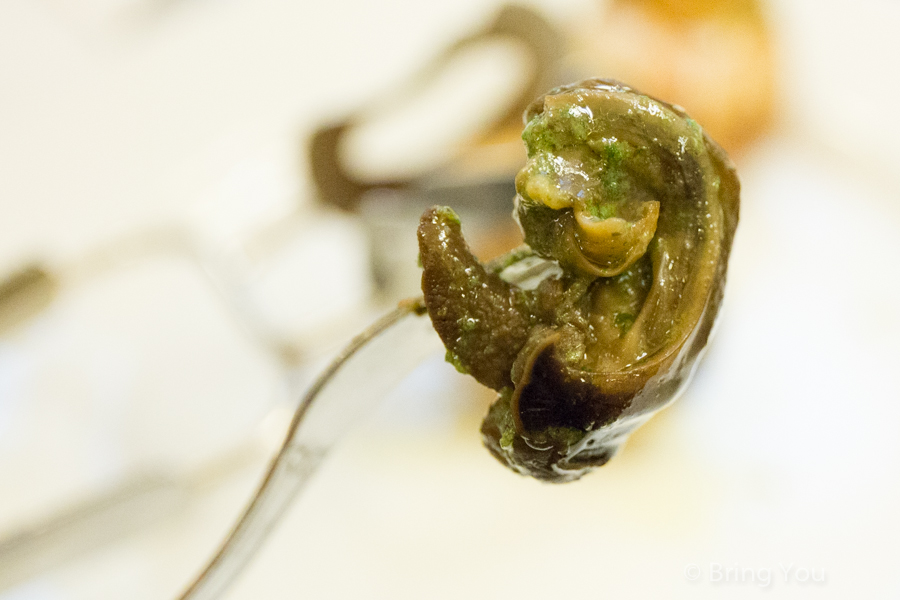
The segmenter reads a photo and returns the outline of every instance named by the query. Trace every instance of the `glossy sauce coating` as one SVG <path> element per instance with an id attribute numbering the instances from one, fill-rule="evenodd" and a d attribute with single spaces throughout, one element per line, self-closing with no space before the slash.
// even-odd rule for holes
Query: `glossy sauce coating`
<path id="1" fill-rule="evenodd" d="M 434 207 L 422 217 L 419 232 L 425 302 L 435 327 L 447 347 L 448 360 L 500 394 L 481 427 L 485 444 L 500 461 L 520 473 L 555 482 L 571 481 L 609 460 L 632 430 L 677 396 L 705 345 L 723 294 L 728 255 L 738 218 L 739 184 L 732 166 L 720 148 L 683 111 L 612 81 L 590 80 L 552 90 L 528 107 L 524 135 L 529 161 L 517 177 L 516 214 L 529 248 L 497 268 L 485 268 L 469 252 L 453 211 Z M 525 264 L 543 266 L 544 276 L 529 286 L 509 283 L 510 275 Z"/>

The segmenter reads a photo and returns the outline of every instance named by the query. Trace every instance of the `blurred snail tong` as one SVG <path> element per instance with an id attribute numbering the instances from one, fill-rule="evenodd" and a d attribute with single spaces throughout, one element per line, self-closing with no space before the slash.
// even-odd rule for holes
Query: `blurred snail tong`
<path id="1" fill-rule="evenodd" d="M 520 141 L 522 112 L 536 95 L 564 80 L 559 78 L 564 51 L 564 38 L 557 28 L 537 11 L 525 6 L 505 5 L 479 28 L 455 41 L 396 86 L 339 120 L 322 126 L 311 137 L 306 153 L 320 204 L 361 216 L 369 240 L 372 275 L 377 290 L 383 298 L 393 300 L 413 294 L 418 286 L 418 271 L 411 261 L 398 259 L 414 251 L 414 239 L 410 248 L 398 247 L 397 240 L 414 231 L 422 210 L 436 204 L 450 204 L 469 221 L 470 242 L 478 255 L 489 258 L 502 254 L 521 243 L 521 235 L 509 218 L 508 199 L 515 193 L 513 179 L 525 160 Z M 495 99 L 473 98 L 467 91 L 468 80 L 457 85 L 454 98 L 444 97 L 445 104 L 430 109 L 436 124 L 461 133 L 459 144 L 447 144 L 437 162 L 409 173 L 402 156 L 367 173 L 349 159 L 348 146 L 390 116 L 411 114 L 410 107 L 440 86 L 446 73 L 463 74 L 453 70 L 454 65 L 465 64 L 464 76 L 473 76 L 470 62 L 459 62 L 469 55 L 484 58 L 486 52 L 501 46 L 506 49 L 505 60 L 516 58 L 513 70 L 525 68 L 513 89 L 494 85 L 494 91 L 502 89 Z M 408 147 L 430 143 L 435 131 L 426 127 L 407 132 Z"/>
<path id="2" fill-rule="evenodd" d="M 397 104 L 403 104 L 432 84 L 452 60 L 464 51 L 495 41 L 514 42 L 516 51 L 524 55 L 530 68 L 527 76 L 516 93 L 485 127 L 472 133 L 468 145 L 459 151 L 462 155 L 479 146 L 516 143 L 521 127 L 521 114 L 530 101 L 539 93 L 558 82 L 554 81 L 563 52 L 563 37 L 543 16 L 531 8 L 515 5 L 505 5 L 482 27 L 452 44 L 396 89 L 391 90 L 389 96 L 369 103 L 340 121 L 322 127 L 313 134 L 308 147 L 309 163 L 320 201 L 345 211 L 356 212 L 365 193 L 380 189 L 411 190 L 423 195 L 441 184 L 437 182 L 447 170 L 458 172 L 467 161 L 465 155 L 450 156 L 448 161 L 432 170 L 413 177 L 394 177 L 389 175 L 369 180 L 354 173 L 342 156 L 342 147 L 347 138 L 357 129 L 380 117 L 380 112 L 395 109 Z M 503 157 L 501 169 L 519 160 L 520 151 L 516 148 L 514 157 Z M 492 173 L 501 178 L 509 173 Z M 441 119 L 453 118 L 442 113 Z"/>
<path id="3" fill-rule="evenodd" d="M 481 426 L 485 445 L 497 459 L 514 471 L 552 482 L 572 481 L 610 460 L 633 430 L 674 399 L 686 385 L 705 346 L 723 296 L 728 257 L 738 219 L 740 182 L 725 152 L 679 108 L 611 80 L 591 79 L 554 89 L 529 104 L 523 136 L 529 160 L 516 178 L 515 214 L 528 244 L 501 261 L 481 265 L 463 239 L 460 220 L 450 208 L 434 207 L 423 214 L 418 233 L 425 301 L 432 323 L 447 348 L 447 360 L 499 394 Z"/>

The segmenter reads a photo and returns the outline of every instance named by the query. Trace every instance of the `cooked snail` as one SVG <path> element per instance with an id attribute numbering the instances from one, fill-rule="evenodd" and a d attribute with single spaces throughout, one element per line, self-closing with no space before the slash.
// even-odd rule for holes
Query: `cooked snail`
<path id="1" fill-rule="evenodd" d="M 709 336 L 723 295 L 728 257 L 738 219 L 739 182 L 727 155 L 680 108 L 652 98 L 614 81 L 592 79 L 554 89 L 538 99 L 526 110 L 523 136 L 529 160 L 516 179 L 515 213 L 527 244 L 503 263 L 481 265 L 468 249 L 456 214 L 448 208 L 434 207 L 423 215 L 418 232 L 425 301 L 431 320 L 446 347 L 449 362 L 500 394 L 482 424 L 483 441 L 494 456 L 517 472 L 552 482 L 568 482 L 609 461 L 633 430 L 677 397 L 689 379 Z"/>

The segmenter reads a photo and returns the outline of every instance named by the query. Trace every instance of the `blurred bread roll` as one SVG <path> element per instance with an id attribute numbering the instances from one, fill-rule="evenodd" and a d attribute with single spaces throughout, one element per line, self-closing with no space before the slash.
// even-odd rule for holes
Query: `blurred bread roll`
<path id="1" fill-rule="evenodd" d="M 621 80 L 643 92 L 681 106 L 701 124 L 707 132 L 731 154 L 738 154 L 767 131 L 773 121 L 776 89 L 775 53 L 763 6 L 756 0 L 613 0 L 598 9 L 594 18 L 584 20 L 575 26 L 576 47 L 574 54 L 577 69 Z"/>

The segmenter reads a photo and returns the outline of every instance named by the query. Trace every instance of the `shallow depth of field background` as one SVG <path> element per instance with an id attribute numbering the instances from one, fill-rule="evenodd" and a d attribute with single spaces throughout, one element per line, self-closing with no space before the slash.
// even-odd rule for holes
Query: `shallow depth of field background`
<path id="1" fill-rule="evenodd" d="M 0 275 L 37 260 L 61 273 L 55 301 L 31 321 L 0 332 L 0 557 L 0 600 L 172 599 L 203 563 L 248 499 L 303 387 L 330 355 L 392 302 L 371 281 L 367 223 L 317 205 L 304 149 L 314 129 L 383 96 L 457 39 L 489 20 L 501 3 L 490 0 L 419 2 L 192 0 L 8 0 L 0 4 Z M 900 537 L 900 397 L 895 380 L 900 357 L 900 120 L 896 116 L 900 87 L 900 1 L 826 3 L 810 0 L 773 0 L 766 6 L 776 60 L 773 125 L 734 158 L 745 189 L 726 302 L 714 342 L 688 393 L 639 432 L 615 461 L 577 483 L 553 488 L 503 470 L 481 447 L 477 423 L 492 398 L 435 356 L 343 440 L 228 598 L 480 599 L 513 598 L 896 598 L 896 542 Z M 447 106 L 399 116 L 355 140 L 348 153 L 361 173 L 408 173 L 434 166 L 463 138 L 455 125 L 477 126 L 486 107 L 503 99 L 491 81 L 516 82 L 515 56 L 499 50 L 452 73 L 478 93 Z M 15 536 L 129 486 L 145 491 L 137 504 L 64 541 L 43 569 L 25 569 L 10 552 Z M 253 328 L 210 286 L 199 267 L 174 251 L 128 258 L 128 239 L 179 232 L 240 284 L 230 301 L 252 308 Z M 603 35 L 600 4 L 587 0 L 532 3 L 568 35 Z M 414 269 L 415 247 L 400 227 L 395 240 L 399 262 Z M 106 245 L 115 265 L 95 274 L 84 261 Z M 294 339 L 296 354 L 280 355 L 263 338 Z"/>

